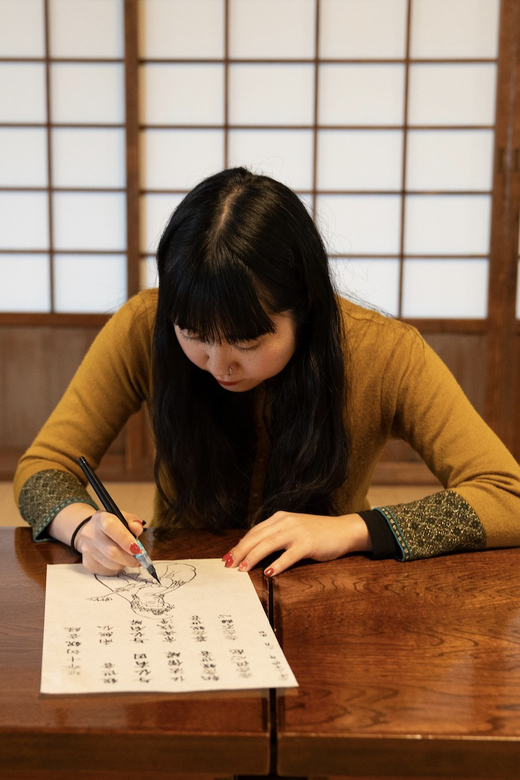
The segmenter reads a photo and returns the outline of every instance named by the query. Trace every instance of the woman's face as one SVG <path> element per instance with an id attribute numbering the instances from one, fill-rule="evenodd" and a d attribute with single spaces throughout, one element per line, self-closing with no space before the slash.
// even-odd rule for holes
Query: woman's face
<path id="1" fill-rule="evenodd" d="M 270 316 L 276 332 L 266 334 L 252 341 L 231 344 L 227 342 L 215 343 L 202 342 L 194 332 L 174 327 L 180 345 L 186 356 L 199 368 L 210 373 L 223 388 L 233 392 L 243 392 L 254 388 L 283 370 L 294 353 L 296 345 L 295 325 L 292 316 L 288 313 Z"/>

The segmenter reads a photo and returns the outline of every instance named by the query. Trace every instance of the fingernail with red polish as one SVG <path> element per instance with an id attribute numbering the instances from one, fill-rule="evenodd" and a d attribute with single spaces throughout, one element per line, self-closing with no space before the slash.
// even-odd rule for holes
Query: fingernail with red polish
<path id="1" fill-rule="evenodd" d="M 271 566 L 264 571 L 265 576 L 270 577 L 272 577 L 274 574 L 274 570 Z"/>
<path id="2" fill-rule="evenodd" d="M 245 560 L 240 563 L 238 569 L 240 570 L 238 571 L 243 571 L 247 569 L 249 565 L 249 561 Z"/>
<path id="3" fill-rule="evenodd" d="M 228 568 L 232 566 L 234 562 L 234 558 L 232 554 L 230 553 L 229 553 L 225 556 L 224 556 L 222 560 L 224 561 L 225 567 L 229 567 Z"/>
<path id="4" fill-rule="evenodd" d="M 135 555 L 139 554 L 141 551 L 141 549 L 138 544 L 134 542 L 134 543 L 131 544 L 129 549 L 132 554 Z"/>

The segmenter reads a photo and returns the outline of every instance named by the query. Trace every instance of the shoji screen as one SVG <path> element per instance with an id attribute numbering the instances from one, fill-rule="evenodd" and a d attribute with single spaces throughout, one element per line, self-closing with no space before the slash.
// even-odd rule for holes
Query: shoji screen
<path id="1" fill-rule="evenodd" d="M 0 4 L 0 152 L 2 163 L 0 167 L 0 275 L 0 310 L 24 312 L 104 312 L 116 309 L 126 298 L 125 100 L 123 48 L 124 32 L 123 3 L 119 0 L 4 0 Z"/>
<path id="2" fill-rule="evenodd" d="M 144 194 L 142 252 L 151 251 L 166 214 L 181 193 L 207 174 L 226 165 L 244 164 L 284 180 L 309 202 L 327 240 L 340 287 L 394 314 L 406 317 L 486 318 L 499 13 L 499 0 L 359 0 L 180 0 L 142 0 L 140 6 L 141 165 Z"/>
<path id="3" fill-rule="evenodd" d="M 143 189 L 142 230 L 141 249 L 146 254 L 153 250 L 166 216 L 183 194 L 203 177 L 224 167 L 241 164 L 283 180 L 308 200 L 315 185 L 314 178 L 316 75 L 316 4 L 314 0 L 230 0 L 182 0 L 170 3 L 159 0 L 145 0 L 139 4 L 139 21 L 141 157 L 141 178 Z"/>
<path id="4" fill-rule="evenodd" d="M 331 137 L 339 145 L 329 155 L 336 173 L 330 184 L 360 191 L 346 195 L 323 196 L 327 205 L 331 203 L 344 238 L 340 243 L 349 257 L 365 256 L 345 263 L 345 284 L 394 313 L 406 317 L 481 318 L 487 315 L 487 290 L 499 3 L 492 0 L 465 2 L 446 0 L 414 0 L 408 19 L 406 3 L 329 3 L 330 27 L 338 31 L 348 24 L 348 15 L 357 6 L 367 17 L 355 36 L 355 46 L 343 47 L 342 55 L 352 54 L 372 61 L 324 66 L 323 84 L 330 78 L 337 79 L 337 87 L 329 90 L 331 120 L 340 121 L 333 103 L 343 84 L 354 84 L 355 95 L 344 94 L 343 122 L 362 128 L 323 132 L 323 147 Z M 377 59 L 390 56 L 395 60 L 379 64 Z M 386 51 L 376 44 L 386 39 Z M 377 194 L 363 195 L 361 191 L 370 189 Z"/>
<path id="5" fill-rule="evenodd" d="M 241 164 L 276 177 L 295 189 L 313 214 L 325 238 L 339 290 L 418 325 L 455 373 L 473 402 L 520 456 L 520 411 L 512 425 L 510 409 L 518 409 L 520 316 L 519 250 L 520 0 L 0 0 L 0 369 L 6 400 L 0 413 L 1 435 L 7 475 L 21 449 L 48 414 L 85 348 L 106 316 L 138 289 L 155 284 L 154 251 L 170 211 L 198 180 L 224 167 Z M 121 459 L 113 461 L 113 475 L 139 476 L 146 449 L 144 427 L 139 425 L 120 447 Z M 53 388 L 44 399 L 25 401 L 21 386 Z M 16 426 L 10 409 L 21 409 Z M 409 459 L 410 455 L 398 450 L 393 457 Z"/>

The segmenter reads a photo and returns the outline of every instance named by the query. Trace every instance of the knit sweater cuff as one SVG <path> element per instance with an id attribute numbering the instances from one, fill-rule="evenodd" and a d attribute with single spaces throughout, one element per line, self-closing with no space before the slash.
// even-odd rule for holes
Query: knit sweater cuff
<path id="1" fill-rule="evenodd" d="M 19 499 L 19 510 L 21 515 L 32 527 L 34 541 L 48 541 L 52 538 L 46 531 L 47 527 L 61 510 L 72 503 L 87 503 L 97 510 L 97 506 L 88 493 L 86 489 L 75 476 L 65 471 L 54 469 L 50 469 L 35 473 L 26 481 L 21 491 Z"/>
<path id="2" fill-rule="evenodd" d="M 418 501 L 392 506 L 378 507 L 377 511 L 385 517 L 400 549 L 400 559 L 404 561 L 435 556 L 451 552 L 483 549 L 486 545 L 486 535 L 485 530 L 478 516 L 469 504 L 458 494 L 451 490 L 442 490 Z"/>

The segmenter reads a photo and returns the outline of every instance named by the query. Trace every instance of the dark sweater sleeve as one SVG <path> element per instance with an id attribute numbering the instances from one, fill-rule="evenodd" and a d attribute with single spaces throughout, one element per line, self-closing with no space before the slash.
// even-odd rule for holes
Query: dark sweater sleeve
<path id="1" fill-rule="evenodd" d="M 401 549 L 389 524 L 384 515 L 377 509 L 362 511 L 358 513 L 366 523 L 372 542 L 372 558 L 376 560 L 391 558 L 401 558 Z"/>

